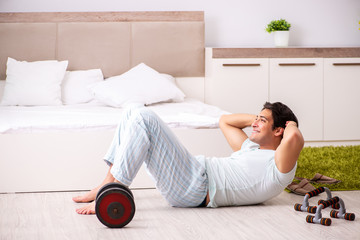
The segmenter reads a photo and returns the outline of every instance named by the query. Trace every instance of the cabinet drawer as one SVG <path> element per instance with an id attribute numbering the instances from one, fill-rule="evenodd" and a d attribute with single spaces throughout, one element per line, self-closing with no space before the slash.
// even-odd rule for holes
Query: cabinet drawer
<path id="1" fill-rule="evenodd" d="M 360 140 L 360 129 L 359 125 L 360 115 L 360 106 L 359 108 L 360 100 L 360 58 L 332 58 L 324 60 L 324 128 L 325 126 L 324 137 L 325 140 Z"/>
<path id="2" fill-rule="evenodd" d="M 261 109 L 263 105 L 268 99 L 268 59 L 212 59 L 210 63 L 207 66 L 206 72 L 205 95 L 205 102 L 211 104 L 216 105 L 226 110 L 234 113 L 238 112 L 247 113 L 253 113 L 257 114 Z"/>
<path id="3" fill-rule="evenodd" d="M 323 59 L 319 58 L 296 58 L 292 59 L 270 59 L 270 82 L 269 97 L 271 102 L 281 101 L 293 110 L 299 121 L 299 127 L 303 134 L 305 140 L 310 141 L 319 141 L 323 139 Z"/>

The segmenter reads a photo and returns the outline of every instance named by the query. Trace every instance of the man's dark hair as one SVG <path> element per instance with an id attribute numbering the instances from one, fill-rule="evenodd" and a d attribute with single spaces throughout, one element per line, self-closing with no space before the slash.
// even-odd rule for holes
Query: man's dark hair
<path id="1" fill-rule="evenodd" d="M 286 122 L 288 121 L 292 121 L 296 122 L 299 127 L 298 119 L 297 118 L 290 108 L 284 104 L 280 102 L 271 103 L 267 101 L 264 105 L 262 110 L 267 109 L 271 110 L 272 111 L 272 115 L 274 122 L 273 126 L 273 130 L 278 127 L 286 128 Z"/>

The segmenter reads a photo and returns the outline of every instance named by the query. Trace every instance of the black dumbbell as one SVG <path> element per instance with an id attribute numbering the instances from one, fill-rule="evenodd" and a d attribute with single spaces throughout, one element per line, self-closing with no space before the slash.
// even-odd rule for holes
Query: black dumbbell
<path id="1" fill-rule="evenodd" d="M 133 194 L 129 188 L 121 184 L 117 183 L 110 183 L 105 185 L 101 188 L 97 194 L 96 199 L 96 205 L 95 207 L 96 215 L 100 222 L 106 226 L 112 228 L 120 228 L 125 226 L 133 219 L 135 212 L 135 206 Z"/>

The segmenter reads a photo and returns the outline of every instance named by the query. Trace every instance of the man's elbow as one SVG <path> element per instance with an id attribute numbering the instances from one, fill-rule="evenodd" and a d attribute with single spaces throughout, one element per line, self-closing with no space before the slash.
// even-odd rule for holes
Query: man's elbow
<path id="1" fill-rule="evenodd" d="M 304 143 L 305 143 L 304 139 L 300 131 L 299 130 L 297 131 L 292 132 L 292 135 L 291 133 L 289 137 L 288 135 L 288 141 L 291 145 L 296 146 L 301 149 L 304 147 Z"/>

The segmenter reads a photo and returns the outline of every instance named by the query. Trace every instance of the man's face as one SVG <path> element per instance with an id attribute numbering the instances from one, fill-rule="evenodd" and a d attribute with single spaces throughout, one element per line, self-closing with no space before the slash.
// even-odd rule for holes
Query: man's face
<path id="1" fill-rule="evenodd" d="M 272 113 L 270 109 L 265 109 L 260 112 L 260 114 L 256 117 L 255 121 L 251 125 L 253 129 L 251 134 L 249 138 L 250 138 L 250 140 L 260 145 L 261 146 L 259 147 L 268 145 L 268 144 L 273 142 L 275 136 L 274 133 L 275 130 L 272 129 L 273 123 Z"/>

